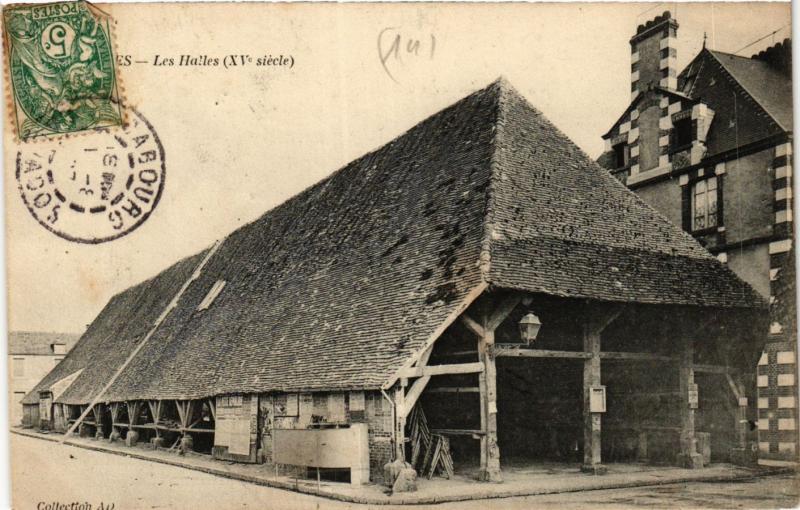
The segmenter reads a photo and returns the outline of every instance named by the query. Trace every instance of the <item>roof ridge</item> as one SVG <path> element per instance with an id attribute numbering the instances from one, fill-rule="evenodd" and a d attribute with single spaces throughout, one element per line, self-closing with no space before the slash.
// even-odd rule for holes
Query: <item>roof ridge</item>
<path id="1" fill-rule="evenodd" d="M 489 180 L 485 197 L 485 209 L 483 217 L 483 233 L 478 263 L 482 281 L 488 284 L 491 267 L 491 251 L 495 198 L 495 185 L 497 178 L 497 169 L 501 166 L 498 160 L 498 152 L 499 142 L 503 129 L 503 122 L 502 117 L 504 102 L 504 95 L 508 91 L 514 88 L 502 75 L 485 89 L 488 93 L 494 95 L 496 100 L 493 124 L 493 135 L 490 143 L 491 147 L 490 151 L 491 155 L 489 163 Z"/>

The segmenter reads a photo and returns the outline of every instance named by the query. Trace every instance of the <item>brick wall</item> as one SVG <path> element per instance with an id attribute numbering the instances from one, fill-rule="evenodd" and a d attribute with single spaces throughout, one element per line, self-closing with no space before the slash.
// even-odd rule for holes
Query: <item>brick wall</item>
<path id="1" fill-rule="evenodd" d="M 366 420 L 369 426 L 370 481 L 383 482 L 383 466 L 392 460 L 393 452 L 393 426 L 391 405 L 379 391 L 366 392 Z"/>

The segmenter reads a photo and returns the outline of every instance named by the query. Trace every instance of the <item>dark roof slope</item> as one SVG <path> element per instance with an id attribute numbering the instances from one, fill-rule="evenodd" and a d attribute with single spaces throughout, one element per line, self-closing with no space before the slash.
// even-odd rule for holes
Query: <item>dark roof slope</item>
<path id="1" fill-rule="evenodd" d="M 708 105 L 715 113 L 706 141 L 707 152 L 705 157 L 711 157 L 756 142 L 791 132 L 793 128 L 792 80 L 790 76 L 761 58 L 747 58 L 704 48 L 686 67 L 678 76 L 678 91 L 656 88 L 661 93 L 683 97 L 690 101 L 700 101 Z M 616 134 L 621 123 L 643 96 L 639 94 L 630 104 L 623 114 L 602 138 L 608 138 Z M 610 170 L 615 166 L 609 151 L 598 157 L 598 163 Z"/>
<path id="2" fill-rule="evenodd" d="M 85 369 L 80 375 L 59 398 L 59 402 L 74 404 L 88 403 L 101 389 L 144 336 L 167 305 L 179 287 L 189 278 L 204 252 L 178 262 L 155 277 L 128 289 L 112 298 L 100 313 L 67 356 L 46 375 L 21 402 L 28 404 L 37 402 L 39 391 L 48 389 L 55 383 L 81 369 Z"/>
<path id="3" fill-rule="evenodd" d="M 693 305 L 735 307 L 761 302 L 753 290 L 722 265 L 690 236 L 668 221 L 600 167 L 515 91 L 504 92 L 498 130 L 494 177 L 491 194 L 492 206 L 489 219 L 492 237 L 490 282 L 494 285 L 563 296 L 648 303 L 676 303 Z"/>
<path id="4" fill-rule="evenodd" d="M 225 238 L 160 327 L 102 399 L 193 398 L 233 392 L 379 388 L 479 289 L 488 284 L 573 297 L 714 306 L 753 307 L 763 304 L 755 293 L 678 228 L 669 224 L 586 156 L 502 80 L 428 118 L 392 142 L 361 158 Z M 95 389 L 76 382 L 59 401 L 86 401 Z M 198 305 L 219 280 L 227 283 L 208 309 L 198 310 Z M 98 387 L 107 381 L 111 369 L 80 375 Z M 149 315 L 128 319 L 150 325 L 161 311 L 149 306 Z M 125 357 L 101 360 L 110 366 Z M 675 272 L 664 277 L 663 266 Z M 169 279 L 174 290 L 182 283 Z"/>
<path id="5" fill-rule="evenodd" d="M 75 344 L 80 337 L 80 334 L 64 333 L 42 332 L 10 331 L 8 334 L 8 355 L 54 355 L 52 344 L 64 344 L 67 351 Z"/>
<path id="6" fill-rule="evenodd" d="M 726 152 L 791 130 L 792 115 L 791 80 L 768 66 L 765 62 L 704 49 L 677 78 L 690 96 L 708 105 L 716 113 L 706 139 L 707 157 Z"/>
<path id="7" fill-rule="evenodd" d="M 717 51 L 710 51 L 723 66 L 746 91 L 772 118 L 785 131 L 793 131 L 792 83 L 790 78 L 771 66 L 766 62 L 755 58 L 747 58 Z"/>

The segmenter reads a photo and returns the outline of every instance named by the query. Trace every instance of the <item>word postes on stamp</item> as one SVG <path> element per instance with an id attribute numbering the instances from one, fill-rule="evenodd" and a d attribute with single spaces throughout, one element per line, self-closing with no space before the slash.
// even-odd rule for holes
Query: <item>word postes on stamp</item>
<path id="1" fill-rule="evenodd" d="M 103 129 L 92 135 L 65 143 L 61 140 L 52 147 L 25 146 L 17 153 L 16 174 L 19 190 L 28 209 L 35 219 L 50 232 L 70 241 L 94 244 L 110 241 L 126 235 L 144 223 L 159 202 L 165 180 L 165 158 L 162 145 L 153 127 L 140 113 L 133 111 L 128 124 L 117 130 Z"/>
<path id="2" fill-rule="evenodd" d="M 2 10 L 8 69 L 13 98 L 13 120 L 19 139 L 24 140 L 41 136 L 57 135 L 122 124 L 123 112 L 120 105 L 117 79 L 108 18 L 83 1 L 34 5 L 9 6 Z"/>

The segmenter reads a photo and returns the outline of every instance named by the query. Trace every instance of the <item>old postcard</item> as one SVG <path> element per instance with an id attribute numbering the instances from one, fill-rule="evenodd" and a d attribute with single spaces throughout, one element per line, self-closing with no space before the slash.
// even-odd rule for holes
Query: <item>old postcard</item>
<path id="1" fill-rule="evenodd" d="M 3 5 L 4 166 L 11 502 L 15 509 L 74 510 L 172 508 L 362 508 L 434 505 L 438 508 L 730 508 L 780 508 L 798 505 L 798 391 L 793 193 L 792 25 L 790 3 L 347 4 L 189 3 L 120 4 L 69 1 Z"/>

